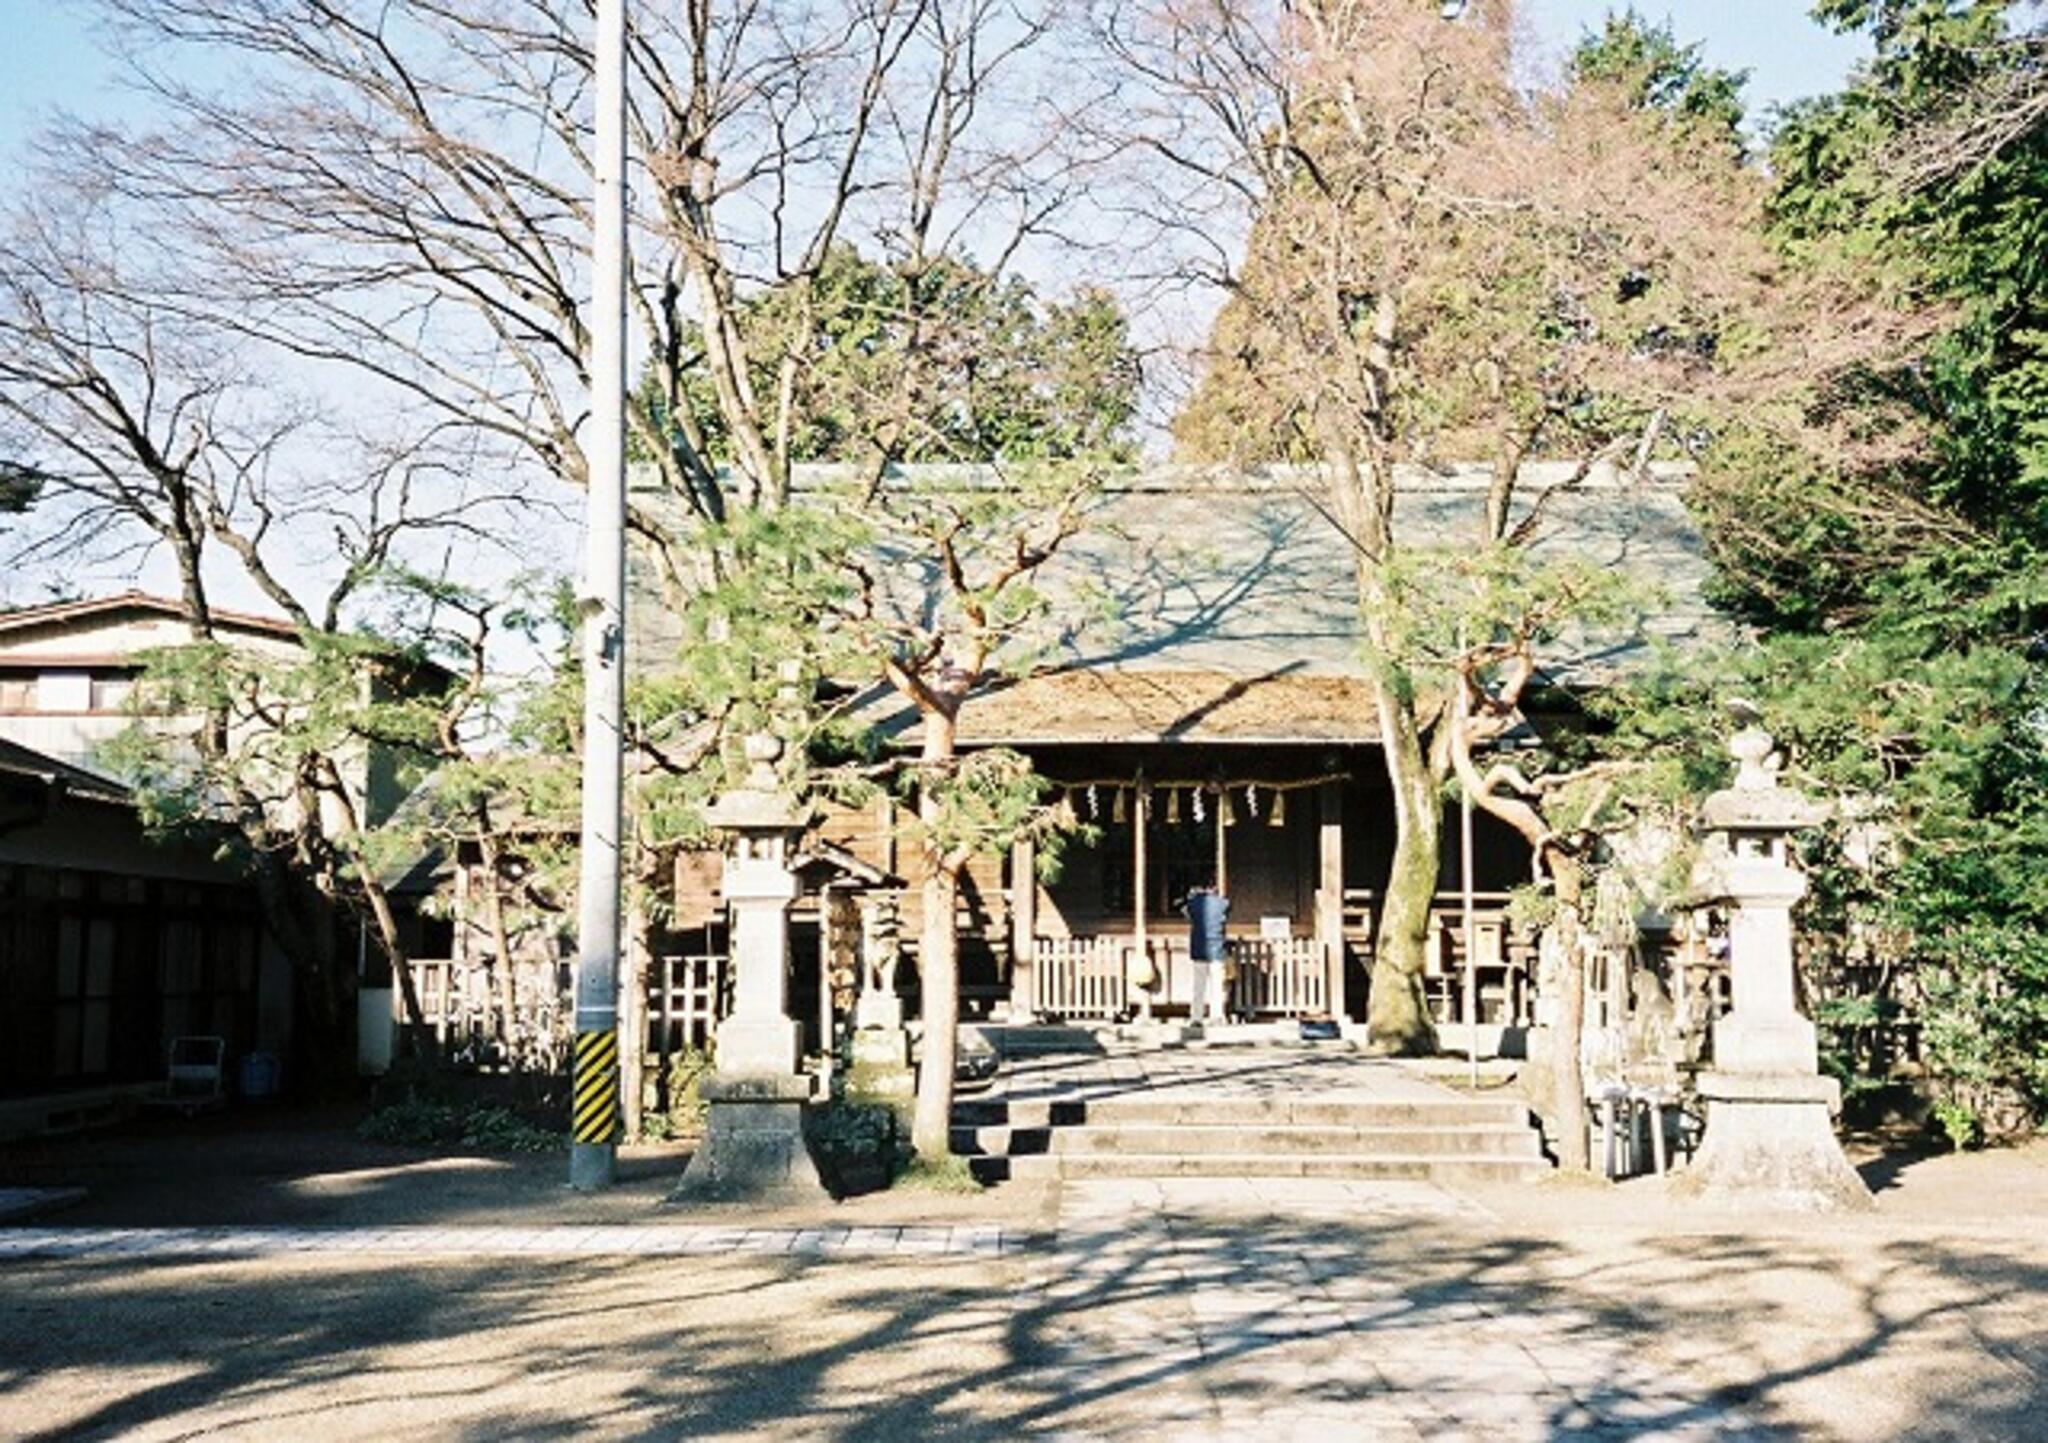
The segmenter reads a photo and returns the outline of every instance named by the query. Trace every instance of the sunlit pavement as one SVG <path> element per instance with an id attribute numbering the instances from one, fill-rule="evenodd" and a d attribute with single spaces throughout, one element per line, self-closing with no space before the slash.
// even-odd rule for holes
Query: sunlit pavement
<path id="1" fill-rule="evenodd" d="M 6 1231 L 14 1256 L 0 1256 L 0 1437 L 491 1437 L 576 1431 L 583 1436 L 905 1439 L 931 1437 L 1290 1438 L 2039 1438 L 2048 1434 L 2035 1409 L 2048 1378 L 2047 1251 L 2031 1227 L 1946 1241 L 1872 1226 L 1690 1230 L 1526 1227 L 1425 1183 L 1203 1182 L 1068 1184 L 1053 1229 L 1033 1234 L 974 1228 L 868 1229 L 862 1248 L 828 1228 L 104 1229 L 154 1241 L 52 1254 L 66 1228 Z M 320 1248 L 277 1245 L 295 1230 L 347 1241 Z"/>

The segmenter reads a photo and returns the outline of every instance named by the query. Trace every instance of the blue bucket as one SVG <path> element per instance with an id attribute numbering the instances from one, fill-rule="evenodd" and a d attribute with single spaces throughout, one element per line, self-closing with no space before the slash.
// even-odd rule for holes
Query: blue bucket
<path id="1" fill-rule="evenodd" d="M 241 1057 L 238 1073 L 239 1092 L 246 1099 L 263 1099 L 275 1096 L 279 1089 L 281 1078 L 281 1061 L 277 1055 L 264 1052 L 252 1052 Z"/>

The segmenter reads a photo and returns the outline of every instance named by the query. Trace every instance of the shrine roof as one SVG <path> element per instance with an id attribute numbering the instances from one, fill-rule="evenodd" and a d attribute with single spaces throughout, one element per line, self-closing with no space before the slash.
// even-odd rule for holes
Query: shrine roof
<path id="1" fill-rule="evenodd" d="M 1072 624 L 1043 648 L 1031 678 L 978 693 L 963 708 L 961 741 L 971 743 L 1105 743 L 1119 741 L 1377 742 L 1377 723 L 1364 679 L 1352 542 L 1328 516 L 1321 474 L 1310 466 L 1239 469 L 1164 467 L 1114 473 L 1091 503 L 1084 528 L 1044 567 L 1038 583 Z M 1572 559 L 1626 572 L 1650 599 L 1640 626 L 1564 633 L 1543 650 L 1543 682 L 1567 689 L 1603 686 L 1648 662 L 1658 641 L 1686 650 L 1734 631 L 1705 601 L 1709 569 L 1703 540 L 1684 503 L 1684 469 L 1659 465 L 1640 479 L 1600 466 L 1581 474 L 1564 462 L 1526 466 L 1518 492 L 1516 519 L 1543 497 L 1530 555 Z M 1478 545 L 1488 473 L 1484 467 L 1408 468 L 1399 475 L 1394 530 L 1410 551 Z M 909 615 L 926 602 L 931 579 L 907 559 L 886 568 L 896 605 Z M 643 658 L 677 645 L 663 608 L 647 605 L 633 624 L 635 648 Z M 862 709 L 885 732 L 908 736 L 917 724 L 909 706 L 877 691 Z M 967 467 L 892 473 L 892 484 L 983 486 L 989 473 Z M 799 468 L 796 498 L 831 495 L 837 467 Z"/>

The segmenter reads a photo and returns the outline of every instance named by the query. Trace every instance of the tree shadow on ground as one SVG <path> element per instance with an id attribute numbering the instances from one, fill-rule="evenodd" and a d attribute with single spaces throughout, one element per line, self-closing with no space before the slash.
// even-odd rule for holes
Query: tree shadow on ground
<path id="1" fill-rule="evenodd" d="M 1155 1212 L 1075 1222 L 1052 1248 L 1002 1259 L 717 1257 L 451 1262 L 383 1258 L 166 1263 L 76 1262 L 19 1265 L 0 1278 L 0 1401 L 0 1431 L 23 1437 L 111 1437 L 149 1424 L 177 1436 L 237 1425 L 260 1433 L 377 1432 L 480 1438 L 574 1429 L 612 1435 L 812 1437 L 859 1440 L 936 1437 L 1377 1436 L 1477 1434 L 1496 1438 L 1809 1436 L 1829 1411 L 1864 1438 L 2039 1438 L 2035 1401 L 2048 1366 L 2048 1327 L 2032 1310 L 2048 1279 L 2039 1263 L 1996 1241 L 1717 1235 L 1638 1239 L 1595 1248 L 1503 1233 L 1480 1220 L 1409 1215 L 1235 1218 Z"/>
<path id="2" fill-rule="evenodd" d="M 297 1109 L 281 1107 L 187 1119 L 145 1118 L 102 1132 L 0 1147 L 0 1185 L 84 1187 L 88 1197 L 55 1220 L 73 1226 L 351 1225 L 505 1223 L 544 1213 L 556 1221 L 618 1222 L 651 1216 L 684 1166 L 688 1154 L 675 1146 L 628 1152 L 620 1157 L 620 1188 L 601 1197 L 573 1198 L 566 1194 L 567 1150 L 511 1154 L 378 1143 L 356 1135 L 361 1109 Z"/>
<path id="3" fill-rule="evenodd" d="M 1914 1167 L 1945 1155 L 1941 1150 L 1925 1144 L 1907 1147 L 1891 1146 L 1878 1155 L 1855 1164 L 1855 1169 L 1873 1195 L 1897 1189 L 1904 1174 Z"/>

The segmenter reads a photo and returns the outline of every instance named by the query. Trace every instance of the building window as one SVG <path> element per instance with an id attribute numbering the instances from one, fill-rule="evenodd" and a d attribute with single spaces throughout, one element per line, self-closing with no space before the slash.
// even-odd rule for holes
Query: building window
<path id="1" fill-rule="evenodd" d="M 125 710 L 133 691 L 133 676 L 126 674 L 93 675 L 90 682 L 90 710 L 96 713 L 117 713 Z"/>
<path id="2" fill-rule="evenodd" d="M 104 1075 L 110 1070 L 113 1002 L 115 987 L 116 930 L 113 919 L 72 915 L 60 917 L 51 1016 L 53 1078 L 88 1078 Z"/>
<path id="3" fill-rule="evenodd" d="M 22 676 L 0 676 L 0 713 L 15 713 L 34 712 L 37 707 L 37 688 L 35 675 Z"/>

